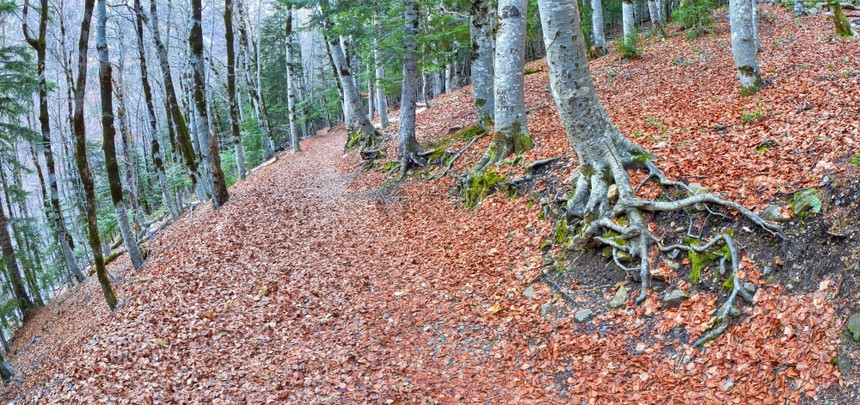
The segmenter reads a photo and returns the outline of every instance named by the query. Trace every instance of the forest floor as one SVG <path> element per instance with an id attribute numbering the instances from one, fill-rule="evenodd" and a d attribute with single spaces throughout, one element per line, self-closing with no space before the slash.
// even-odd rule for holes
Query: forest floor
<path id="1" fill-rule="evenodd" d="M 16 353 L 8 358 L 19 373 L 0 398 L 15 403 L 336 403 L 541 403 L 567 401 L 574 403 L 860 403 L 860 346 L 841 333 L 848 315 L 859 310 L 860 165 L 850 162 L 860 151 L 860 57 L 856 42 L 832 40 L 832 24 L 819 15 L 794 20 L 778 8 L 762 6 L 762 70 L 772 83 L 754 98 L 738 97 L 723 11 L 715 34 L 690 41 L 679 34 L 666 41 L 644 40 L 642 58 L 626 62 L 611 54 L 591 63 L 601 101 L 623 132 L 661 156 L 656 162 L 672 177 L 694 181 L 760 211 L 772 202 L 787 208 L 793 192 L 812 185 L 821 189 L 822 213 L 795 218 L 786 225 L 786 241 L 775 240 L 744 224 L 696 215 L 651 217 L 670 239 L 679 225 L 701 228 L 731 227 L 739 233 L 744 276 L 757 290 L 755 300 L 720 338 L 699 350 L 689 344 L 704 331 L 721 298 L 720 280 L 690 283 L 688 262 L 672 268 L 653 263 L 669 273 L 641 306 L 628 299 L 615 309 L 606 307 L 619 288 L 636 288 L 606 259 L 594 254 L 568 258 L 559 247 L 546 245 L 555 224 L 540 217 L 553 207 L 539 202 L 565 190 L 561 184 L 576 165 L 554 112 L 543 61 L 531 63 L 526 85 L 529 126 L 536 145 L 525 161 L 564 156 L 514 198 L 490 196 L 475 210 L 463 209 L 453 194 L 454 175 L 428 181 L 429 170 L 398 182 L 378 170 L 361 171 L 356 153 L 343 154 L 344 134 L 337 130 L 303 141 L 301 154 L 289 153 L 230 188 L 231 200 L 218 211 L 201 205 L 145 243 L 148 263 L 135 275 L 125 255 L 111 265 L 122 307 L 109 313 L 94 279 L 61 295 L 25 325 L 12 342 Z M 475 123 L 469 87 L 434 100 L 418 117 L 419 140 L 424 144 L 436 143 Z M 464 154 L 452 172 L 458 175 L 473 165 L 490 140 L 485 136 Z M 687 289 L 692 295 L 677 308 L 663 308 L 659 289 Z M 568 273 L 543 273 L 547 260 L 568 264 Z M 841 374 L 834 364 L 840 358 L 855 366 Z M 720 279 L 714 269 L 704 269 L 705 279 Z M 457 150 L 467 142 L 457 139 L 447 144 Z M 499 171 L 516 175 L 517 166 Z"/>

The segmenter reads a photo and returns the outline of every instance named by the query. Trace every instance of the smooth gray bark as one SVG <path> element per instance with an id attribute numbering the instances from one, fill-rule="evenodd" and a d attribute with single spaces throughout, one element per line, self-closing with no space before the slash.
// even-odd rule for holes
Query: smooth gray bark
<path id="1" fill-rule="evenodd" d="M 757 59 L 757 51 L 753 33 L 753 17 L 751 0 L 730 0 L 730 22 L 732 53 L 741 87 L 741 95 L 748 96 L 757 93 L 763 84 Z"/>
<path id="2" fill-rule="evenodd" d="M 580 172 L 594 174 L 578 176 L 575 194 L 568 202 L 568 212 L 572 215 L 582 217 L 587 212 L 600 216 L 608 211 L 610 202 L 607 196 L 607 179 L 614 179 L 619 188 L 630 188 L 625 166 L 634 161 L 634 155 L 643 150 L 625 138 L 611 121 L 597 98 L 588 63 L 583 35 L 579 27 L 580 21 L 576 3 L 563 0 L 538 0 L 544 40 L 547 45 L 547 61 L 549 68 L 550 84 L 560 120 L 570 143 L 577 154 L 581 167 Z"/>
<path id="3" fill-rule="evenodd" d="M 752 14 L 752 25 L 753 39 L 754 39 L 757 52 L 762 52 L 763 48 L 761 44 L 758 29 L 758 22 L 759 18 L 758 13 L 757 0 L 750 0 L 751 4 Z"/>
<path id="4" fill-rule="evenodd" d="M 374 27 L 375 34 L 374 41 L 374 52 L 375 74 L 376 98 L 377 108 L 380 119 L 380 124 L 381 128 L 386 128 L 389 124 L 388 113 L 388 109 L 383 82 L 384 76 L 384 66 L 382 60 L 382 56 L 379 47 L 378 39 L 381 34 L 381 24 L 377 21 Z"/>
<path id="5" fill-rule="evenodd" d="M 633 2 L 630 0 L 622 0 L 622 21 L 624 41 L 630 41 L 632 36 L 635 35 L 635 22 L 633 8 Z"/>
<path id="6" fill-rule="evenodd" d="M 419 24 L 418 13 L 418 7 L 415 0 L 404 0 L 404 28 L 403 32 L 404 50 L 403 74 L 398 134 L 398 156 L 401 164 L 400 169 L 401 175 L 405 174 L 412 164 L 417 161 L 420 148 L 415 135 L 415 125 L 418 81 L 417 54 L 418 50 L 417 37 Z"/>
<path id="7" fill-rule="evenodd" d="M 355 134 L 360 134 L 361 143 L 366 147 L 370 147 L 376 143 L 377 134 L 375 129 L 368 119 L 366 115 L 362 113 L 364 109 L 362 105 L 361 98 L 356 88 L 351 69 L 347 63 L 343 50 L 340 39 L 334 39 L 330 44 L 329 48 L 336 68 L 343 92 L 345 111 L 348 115 L 346 125 L 351 137 Z"/>
<path id="8" fill-rule="evenodd" d="M 604 31 L 603 11 L 602 6 L 602 0 L 591 0 L 592 12 L 592 41 L 598 54 L 602 55 L 606 53 L 606 41 Z"/>
<path id="9" fill-rule="evenodd" d="M 288 116 L 291 145 L 294 152 L 301 152 L 296 124 L 295 99 L 294 70 L 293 40 L 292 5 L 287 10 L 288 15 L 286 21 L 286 67 L 288 102 Z"/>
<path id="10" fill-rule="evenodd" d="M 495 23 L 495 11 L 492 0 L 472 0 L 470 13 L 471 62 L 471 76 L 474 100 L 479 122 L 482 126 L 486 127 L 492 124 L 495 111 L 494 96 L 494 58 L 495 54 L 493 32 L 493 27 Z"/>
<path id="11" fill-rule="evenodd" d="M 495 130 L 492 143 L 472 172 L 481 173 L 489 164 L 498 162 L 512 154 L 523 152 L 531 148 L 532 142 L 528 132 L 524 96 L 525 37 L 527 2 L 523 0 L 501 0 L 499 3 L 497 41 L 495 50 L 494 113 Z"/>

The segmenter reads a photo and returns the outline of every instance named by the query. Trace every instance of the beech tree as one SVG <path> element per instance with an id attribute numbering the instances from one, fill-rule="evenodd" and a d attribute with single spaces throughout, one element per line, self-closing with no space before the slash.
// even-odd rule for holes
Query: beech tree
<path id="1" fill-rule="evenodd" d="M 401 95 L 401 105 L 399 118 L 398 139 L 398 155 L 400 162 L 400 175 L 404 175 L 413 164 L 424 165 L 419 159 L 420 148 L 415 135 L 415 126 L 418 78 L 417 56 L 418 48 L 417 39 L 419 24 L 418 6 L 415 0 L 404 0 L 404 21 L 403 36 L 404 48 L 402 90 Z"/>
<path id="2" fill-rule="evenodd" d="M 754 95 L 759 91 L 763 84 L 757 57 L 757 48 L 753 28 L 752 0 L 730 0 L 730 24 L 732 53 L 741 87 L 741 95 L 746 96 Z"/>
<path id="3" fill-rule="evenodd" d="M 475 106 L 480 124 L 486 127 L 493 122 L 495 105 L 494 104 L 493 82 L 494 78 L 494 45 L 493 30 L 495 22 L 495 10 L 492 0 L 472 0 L 470 12 L 471 63 L 472 86 Z"/>
<path id="4" fill-rule="evenodd" d="M 84 204 L 88 230 L 89 242 L 92 252 L 95 271 L 110 310 L 116 309 L 118 302 L 108 277 L 101 248 L 101 238 L 99 233 L 95 193 L 94 188 L 94 181 L 87 158 L 86 132 L 84 116 L 84 98 L 87 80 L 88 50 L 89 36 L 93 9 L 95 0 L 85 0 L 84 14 L 81 26 L 78 47 L 77 79 L 74 94 L 74 113 L 73 124 L 75 143 L 75 157 L 80 178 L 84 190 L 85 200 Z M 105 0 L 99 0 L 100 20 L 104 9 Z"/>
<path id="5" fill-rule="evenodd" d="M 155 174 L 161 190 L 163 203 L 172 219 L 175 221 L 179 218 L 179 212 L 173 201 L 167 180 L 161 148 L 158 138 L 158 126 L 150 81 L 149 79 L 146 55 L 146 49 L 144 45 L 144 31 L 143 27 L 145 18 L 144 11 L 140 0 L 134 0 L 135 24 L 139 65 L 142 89 L 146 106 L 147 120 L 151 134 L 150 152 L 155 171 Z"/>
<path id="6" fill-rule="evenodd" d="M 606 41 L 604 33 L 604 26 L 603 15 L 602 0 L 591 0 L 592 14 L 592 42 L 599 56 L 606 54 Z"/>
<path id="7" fill-rule="evenodd" d="M 384 73 L 384 65 L 382 59 L 382 54 L 380 49 L 379 38 L 382 34 L 380 21 L 378 21 L 379 16 L 377 11 L 374 24 L 374 36 L 373 40 L 374 48 L 374 72 L 375 78 L 377 110 L 380 118 L 380 127 L 385 128 L 389 125 L 388 112 L 388 107 L 385 94 L 385 88 L 383 83 Z"/>
<path id="8" fill-rule="evenodd" d="M 739 257 L 730 233 L 725 233 L 700 247 L 683 244 L 664 246 L 648 227 L 642 213 L 657 211 L 675 211 L 700 204 L 712 204 L 731 208 L 773 234 L 781 232 L 778 226 L 764 220 L 743 206 L 720 198 L 712 194 L 699 194 L 692 191 L 686 184 L 666 179 L 660 169 L 651 162 L 652 155 L 625 137 L 611 121 L 597 97 L 589 68 L 577 3 L 564 0 L 539 0 L 543 34 L 546 45 L 551 89 L 560 120 L 570 143 L 576 153 L 580 166 L 572 178 L 576 188 L 566 202 L 567 218 L 583 232 L 584 237 L 609 246 L 617 265 L 641 282 L 641 291 L 636 301 L 641 303 L 646 297 L 650 283 L 649 250 L 655 243 L 663 253 L 674 249 L 701 252 L 721 243 L 728 247 L 729 255 L 725 256 L 732 266 L 733 286 L 729 297 L 716 313 L 715 327 L 703 335 L 694 345 L 700 345 L 712 339 L 724 331 L 735 312 L 735 305 L 738 295 L 752 303 L 752 297 L 743 287 L 738 275 Z M 640 187 L 633 188 L 627 170 L 645 170 L 648 174 L 647 180 L 655 180 L 660 186 L 676 188 L 689 196 L 673 201 L 659 201 L 637 197 Z M 619 251 L 628 254 L 639 261 L 638 266 L 630 268 L 622 265 L 618 259 Z M 631 243 L 623 245 L 602 236 L 610 230 Z"/>
<path id="9" fill-rule="evenodd" d="M 115 141 L 116 133 L 114 122 L 112 68 L 109 58 L 106 29 L 107 21 L 106 0 L 98 0 L 97 48 L 99 63 L 99 77 L 101 101 L 103 142 L 102 147 L 105 158 L 105 162 L 111 198 L 124 244 L 135 269 L 139 270 L 143 264 L 143 257 L 137 245 L 137 238 L 130 226 L 128 219 L 128 214 L 124 199 L 116 153 Z"/>
<path id="10" fill-rule="evenodd" d="M 244 151 L 242 144 L 240 125 L 239 109 L 236 98 L 236 60 L 234 46 L 233 13 L 233 4 L 232 0 L 225 0 L 225 5 L 223 17 L 225 28 L 226 51 L 227 63 L 227 85 L 229 109 L 231 133 L 235 151 L 236 158 L 237 176 L 240 181 L 246 177 Z"/>
<path id="11" fill-rule="evenodd" d="M 494 114 L 495 127 L 492 142 L 471 173 L 479 175 L 491 164 L 497 163 L 512 154 L 521 153 L 531 148 L 532 142 L 527 130 L 524 96 L 525 37 L 527 4 L 526 0 L 499 0 L 497 41 L 495 45 Z"/>
<path id="12" fill-rule="evenodd" d="M 52 145 L 48 106 L 48 87 L 45 73 L 46 65 L 46 34 L 50 8 L 47 0 L 41 0 L 40 7 L 38 34 L 34 37 L 28 25 L 29 0 L 25 0 L 22 10 L 22 26 L 24 35 L 28 44 L 35 49 L 37 56 L 37 66 L 39 86 L 39 119 L 42 138 L 42 145 L 47 175 L 47 186 L 49 198 L 48 210 L 46 214 L 54 227 L 55 235 L 66 265 L 78 282 L 82 282 L 86 278 L 78 265 L 71 247 L 71 237 L 68 232 L 61 208 L 54 156 Z M 39 165 L 38 160 L 34 164 Z"/>
<path id="13" fill-rule="evenodd" d="M 295 111 L 296 97 L 296 91 L 294 83 L 294 66 L 295 62 L 293 48 L 293 19 L 292 4 L 287 9 L 287 15 L 285 24 L 286 46 L 286 71 L 288 106 L 288 120 L 291 146 L 294 152 L 300 152 L 299 138 L 296 126 L 296 115 Z"/>
<path id="14" fill-rule="evenodd" d="M 208 134 L 209 145 L 200 145 L 201 149 L 209 147 L 212 181 L 211 186 L 213 207 L 218 208 L 225 204 L 229 197 L 226 185 L 226 181 L 221 167 L 217 133 L 211 129 L 207 106 L 205 64 L 203 55 L 202 10 L 201 0 L 192 0 L 191 28 L 188 40 L 191 51 L 190 61 L 194 84 L 192 93 L 195 107 L 195 124 L 198 137 L 203 138 L 200 134 Z"/>

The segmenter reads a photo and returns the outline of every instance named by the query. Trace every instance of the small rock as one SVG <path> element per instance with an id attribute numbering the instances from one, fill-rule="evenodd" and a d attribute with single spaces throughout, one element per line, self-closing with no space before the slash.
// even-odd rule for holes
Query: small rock
<path id="1" fill-rule="evenodd" d="M 860 312 L 853 314 L 849 317 L 845 327 L 846 329 L 852 336 L 855 341 L 860 341 Z"/>
<path id="2" fill-rule="evenodd" d="M 790 219 L 781 214 L 780 207 L 777 205 L 770 205 L 760 214 L 761 218 L 762 218 L 768 221 L 777 222 L 786 222 L 790 220 Z"/>
<path id="3" fill-rule="evenodd" d="M 787 284 L 786 285 L 786 290 L 791 291 L 795 288 L 794 287 L 793 284 L 789 283 Z"/>
<path id="4" fill-rule="evenodd" d="M 765 266 L 763 269 L 762 274 L 766 276 L 770 274 L 772 272 L 772 268 L 769 266 Z"/>
<path id="5" fill-rule="evenodd" d="M 800 215 L 809 211 L 816 213 L 821 213 L 822 203 L 820 198 L 820 194 L 817 188 L 812 187 L 798 191 L 794 194 L 793 209 L 794 216 Z"/>
<path id="6" fill-rule="evenodd" d="M 692 183 L 688 185 L 688 187 L 693 194 L 696 195 L 706 194 L 710 192 L 710 189 L 704 186 L 699 183 Z"/>
<path id="7" fill-rule="evenodd" d="M 534 290 L 533 285 L 530 284 L 523 290 L 522 295 L 529 298 L 532 298 L 536 296 L 536 294 Z"/>
<path id="8" fill-rule="evenodd" d="M 840 354 L 836 359 L 836 364 L 839 371 L 842 376 L 847 376 L 850 372 L 852 368 L 852 361 L 848 356 L 844 354 Z"/>
<path id="9" fill-rule="evenodd" d="M 732 379 L 730 378 L 724 381 L 722 389 L 724 392 L 728 392 L 732 390 L 734 387 L 734 383 Z"/>
<path id="10" fill-rule="evenodd" d="M 610 202 L 614 203 L 618 198 L 619 194 L 618 193 L 618 188 L 617 184 L 613 184 L 608 187 L 607 194 L 607 196 Z"/>
<path id="11" fill-rule="evenodd" d="M 613 309 L 621 307 L 627 300 L 629 296 L 629 290 L 626 285 L 621 285 L 617 290 L 613 298 L 609 301 L 608 306 Z"/>
<path id="12" fill-rule="evenodd" d="M 680 263 L 675 262 L 671 260 L 665 259 L 664 258 L 664 263 L 669 267 L 675 270 L 678 270 L 680 267 Z"/>
<path id="13" fill-rule="evenodd" d="M 781 257 L 779 256 L 775 256 L 774 259 L 774 263 L 778 266 L 782 267 L 785 263 Z"/>
<path id="14" fill-rule="evenodd" d="M 542 264 L 543 266 L 547 266 L 552 265 L 554 261 L 552 257 L 550 256 L 544 256 L 542 259 Z"/>
<path id="15" fill-rule="evenodd" d="M 556 312 L 556 308 L 553 304 L 545 303 L 547 304 L 542 304 L 540 308 L 540 312 L 542 316 L 547 316 Z"/>
<path id="16" fill-rule="evenodd" d="M 668 144 L 664 141 L 660 141 L 662 142 L 659 142 L 652 148 L 657 149 L 662 149 L 666 147 L 667 145 Z"/>
<path id="17" fill-rule="evenodd" d="M 589 320 L 594 314 L 592 310 L 590 309 L 584 309 L 577 312 L 574 317 L 577 323 L 583 323 Z"/>
<path id="18" fill-rule="evenodd" d="M 679 289 L 674 289 L 674 290 L 667 292 L 663 297 L 662 301 L 666 307 L 673 307 L 679 305 L 688 299 L 689 294 L 683 290 Z"/>
<path id="19" fill-rule="evenodd" d="M 743 286 L 744 289 L 751 294 L 754 294 L 757 288 L 756 288 L 755 284 L 754 284 L 750 282 L 746 282 Z"/>

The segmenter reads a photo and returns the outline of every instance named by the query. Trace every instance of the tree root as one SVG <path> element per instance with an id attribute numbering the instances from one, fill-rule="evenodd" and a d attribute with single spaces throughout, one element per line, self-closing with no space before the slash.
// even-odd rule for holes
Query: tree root
<path id="1" fill-rule="evenodd" d="M 712 320 L 719 323 L 695 342 L 694 346 L 700 346 L 717 337 L 726 330 L 732 318 L 741 312 L 736 306 L 738 295 L 751 304 L 754 298 L 744 288 L 739 276 L 739 255 L 730 232 L 725 232 L 700 246 L 685 244 L 663 245 L 662 241 L 652 233 L 643 217 L 643 212 L 670 212 L 693 208 L 727 218 L 724 214 L 715 211 L 710 207 L 721 207 L 735 211 L 772 235 L 784 238 L 780 226 L 765 220 L 744 206 L 721 198 L 713 194 L 699 194 L 685 183 L 666 179 L 662 171 L 647 159 L 641 159 L 641 150 L 622 148 L 626 145 L 615 145 L 604 141 L 604 147 L 592 152 L 601 159 L 592 159 L 593 163 L 583 163 L 569 182 L 575 185 L 572 196 L 566 200 L 567 214 L 569 222 L 580 220 L 577 236 L 609 247 L 612 251 L 612 258 L 617 267 L 641 283 L 640 295 L 634 300 L 637 305 L 646 299 L 650 288 L 649 249 L 656 245 L 659 252 L 666 253 L 678 250 L 701 253 L 711 251 L 719 244 L 724 244 L 728 250 L 719 263 L 724 272 L 727 260 L 731 263 L 731 292 Z M 674 188 L 682 191 L 688 195 L 678 200 L 664 201 L 640 198 L 636 196 L 648 181 L 653 181 L 665 189 Z M 648 173 L 646 179 L 633 189 L 630 183 L 627 169 L 645 169 Z M 639 261 L 635 266 L 622 264 L 621 253 Z M 580 163 L 588 161 L 580 155 Z"/>

